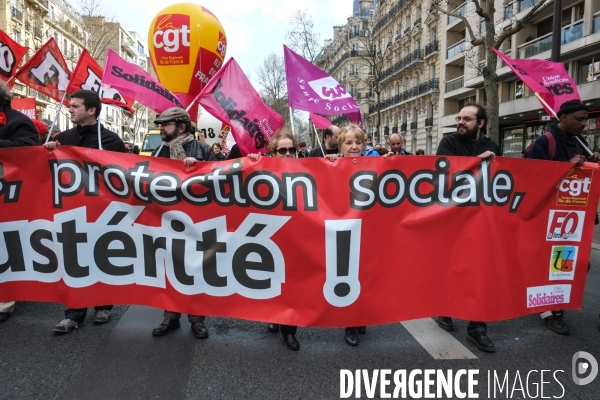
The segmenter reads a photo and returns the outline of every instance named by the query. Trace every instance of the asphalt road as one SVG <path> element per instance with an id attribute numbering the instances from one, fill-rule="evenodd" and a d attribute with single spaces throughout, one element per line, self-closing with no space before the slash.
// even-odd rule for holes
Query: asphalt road
<path id="1" fill-rule="evenodd" d="M 582 311 L 569 311 L 567 317 L 572 332 L 571 336 L 561 336 L 547 330 L 538 315 L 532 315 L 513 320 L 489 324 L 489 335 L 496 345 L 496 354 L 482 353 L 465 341 L 466 321 L 455 320 L 456 330 L 450 333 L 440 330 L 429 320 L 369 327 L 356 348 L 344 344 L 342 329 L 299 329 L 300 352 L 287 351 L 278 335 L 268 333 L 265 324 L 224 318 L 210 318 L 206 321 L 211 334 L 207 340 L 197 340 L 191 335 L 189 323 L 183 317 L 181 329 L 161 338 L 153 338 L 150 331 L 162 321 L 162 311 L 150 308 L 118 306 L 107 324 L 96 326 L 90 322 L 93 312 L 89 312 L 85 325 L 68 334 L 60 336 L 52 333 L 52 328 L 63 316 L 63 308 L 60 304 L 19 302 L 13 316 L 0 326 L 0 399 L 302 399 L 332 399 L 340 397 L 340 369 L 367 369 L 371 375 L 375 369 L 405 370 L 426 369 L 458 370 L 475 369 L 479 371 L 475 391 L 482 398 L 535 398 L 541 398 L 540 387 L 544 387 L 543 397 L 571 399 L 600 399 L 600 376 L 587 386 L 576 386 L 571 377 L 571 359 L 577 351 L 586 351 L 600 360 L 600 243 L 592 253 L 592 269 L 588 277 Z M 502 381 L 508 371 L 508 384 L 500 394 L 498 387 L 488 395 L 488 373 L 498 375 Z M 361 387 L 361 397 L 366 398 L 365 388 Z M 542 378 L 540 370 L 550 370 Z M 459 387 L 466 390 L 464 379 Z M 374 397 L 380 397 L 379 386 Z"/>

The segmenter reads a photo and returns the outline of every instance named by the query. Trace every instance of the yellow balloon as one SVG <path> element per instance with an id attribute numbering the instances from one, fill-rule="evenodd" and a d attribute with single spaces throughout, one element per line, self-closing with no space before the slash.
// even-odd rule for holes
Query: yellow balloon
<path id="1" fill-rule="evenodd" d="M 159 80 L 165 87 L 175 93 L 182 93 L 191 96 L 198 94 L 208 81 L 222 65 L 225 57 L 227 45 L 225 30 L 216 16 L 206 8 L 194 3 L 177 3 L 169 6 L 160 11 L 151 23 L 148 38 L 151 59 Z"/>

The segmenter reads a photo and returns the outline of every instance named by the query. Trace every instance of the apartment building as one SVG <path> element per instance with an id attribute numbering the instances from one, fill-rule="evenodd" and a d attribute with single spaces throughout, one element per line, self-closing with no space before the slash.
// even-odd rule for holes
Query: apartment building
<path id="1" fill-rule="evenodd" d="M 561 40 L 561 61 L 576 82 L 582 99 L 591 109 L 586 136 L 591 146 L 596 150 L 600 145 L 600 69 L 600 2 L 595 0 L 563 0 Z M 462 106 L 469 100 L 486 104 L 486 95 L 483 85 L 482 71 L 485 66 L 485 55 L 478 49 L 469 49 L 469 39 L 465 24 L 459 19 L 444 15 L 441 42 L 443 61 L 440 79 L 445 83 L 441 87 L 440 96 L 441 122 L 439 128 L 439 138 L 455 130 L 455 117 Z M 496 67 L 499 78 L 498 89 L 500 104 L 500 144 L 505 156 L 520 157 L 523 150 L 548 127 L 547 116 L 538 101 L 508 67 L 500 62 Z M 552 4 L 526 24 L 522 30 L 505 41 L 500 50 L 513 58 L 525 59 L 530 58 L 549 59 L 552 45 L 553 9 Z M 543 0 L 496 0 L 495 29 L 504 29 L 523 17 L 534 5 Z M 473 27 L 483 28 L 471 2 L 456 1 L 450 5 L 455 12 L 465 16 Z M 551 4 L 553 0 L 545 0 Z"/>

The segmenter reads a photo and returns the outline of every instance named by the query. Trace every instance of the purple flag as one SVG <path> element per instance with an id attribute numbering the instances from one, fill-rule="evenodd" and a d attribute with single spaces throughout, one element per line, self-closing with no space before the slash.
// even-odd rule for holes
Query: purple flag
<path id="1" fill-rule="evenodd" d="M 360 120 L 360 108 L 352 97 L 343 86 L 332 77 L 284 45 L 284 54 L 289 106 L 295 109 L 326 115 L 348 114 L 353 113 L 357 114 Z"/>

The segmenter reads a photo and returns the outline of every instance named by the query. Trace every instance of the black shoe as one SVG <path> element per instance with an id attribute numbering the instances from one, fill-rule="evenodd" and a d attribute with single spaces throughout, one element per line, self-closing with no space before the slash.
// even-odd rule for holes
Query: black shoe
<path id="1" fill-rule="evenodd" d="M 358 344 L 357 328 L 346 328 L 345 332 L 345 336 L 344 338 L 347 344 L 348 344 L 352 346 L 357 346 Z"/>
<path id="2" fill-rule="evenodd" d="M 451 318 L 449 317 L 445 317 L 441 316 L 437 318 L 437 323 L 439 327 L 447 331 L 453 331 L 454 329 L 453 322 Z"/>
<path id="3" fill-rule="evenodd" d="M 299 350 L 300 345 L 294 334 L 284 334 L 283 336 L 283 340 L 286 345 L 288 349 L 295 351 Z"/>
<path id="4" fill-rule="evenodd" d="M 548 317 L 544 319 L 544 321 L 549 330 L 558 334 L 565 335 L 571 334 L 569 328 L 564 320 L 564 310 L 559 311 L 552 311 L 553 315 Z"/>
<path id="5" fill-rule="evenodd" d="M 7 312 L 0 312 L 0 323 L 5 321 L 10 317 L 11 313 Z"/>
<path id="6" fill-rule="evenodd" d="M 163 336 L 167 334 L 173 330 L 178 328 L 180 327 L 180 323 L 178 319 L 173 319 L 165 318 L 163 322 L 156 328 L 153 329 L 152 334 L 154 336 Z"/>
<path id="7" fill-rule="evenodd" d="M 360 326 L 362 327 L 357 327 L 358 333 L 362 334 L 366 334 L 366 326 Z"/>
<path id="8" fill-rule="evenodd" d="M 477 331 L 467 335 L 466 340 L 476 345 L 480 350 L 487 352 L 495 352 L 495 347 L 492 341 L 486 336 L 486 332 L 481 331 Z"/>
<path id="9" fill-rule="evenodd" d="M 268 331 L 272 333 L 277 333 L 279 330 L 279 324 L 269 323 L 268 326 Z"/>
<path id="10" fill-rule="evenodd" d="M 198 322 L 196 323 L 191 323 L 191 330 L 194 336 L 198 339 L 203 339 L 208 338 L 209 334 L 207 329 L 204 325 L 203 322 Z"/>

